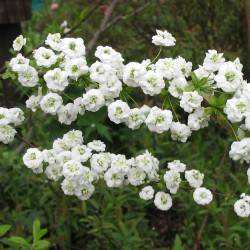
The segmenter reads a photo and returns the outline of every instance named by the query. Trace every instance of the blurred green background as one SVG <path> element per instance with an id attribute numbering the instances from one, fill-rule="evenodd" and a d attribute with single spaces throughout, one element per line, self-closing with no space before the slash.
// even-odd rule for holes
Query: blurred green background
<path id="1" fill-rule="evenodd" d="M 173 142 L 167 133 L 160 135 L 150 133 L 145 127 L 133 132 L 122 125 L 118 126 L 109 122 L 105 108 L 96 113 L 87 113 L 69 127 L 59 124 L 54 117 L 46 116 L 41 112 L 34 113 L 26 112 L 27 120 L 19 131 L 26 139 L 44 147 L 50 147 L 54 139 L 61 136 L 71 128 L 82 129 L 86 141 L 97 138 L 106 142 L 110 152 L 124 153 L 128 156 L 132 156 L 147 148 L 161 160 L 161 166 L 166 168 L 166 162 L 179 158 L 190 168 L 195 168 L 205 173 L 205 186 L 225 195 L 215 195 L 214 203 L 207 207 L 200 207 L 194 203 L 191 192 L 181 191 L 174 197 L 174 207 L 165 213 L 156 209 L 153 204 L 142 201 L 138 198 L 138 190 L 129 188 L 108 189 L 100 185 L 92 198 L 85 202 L 64 195 L 60 189 L 60 185 L 49 181 L 42 175 L 35 175 L 23 166 L 22 159 L 26 146 L 17 138 L 12 145 L 0 145 L 0 223 L 12 226 L 7 236 L 20 236 L 30 241 L 32 237 L 32 224 L 36 217 L 49 232 L 44 237 L 52 243 L 50 249 L 105 249 L 122 249 L 126 250 L 149 249 L 167 250 L 202 249 L 224 249 L 245 250 L 250 249 L 250 226 L 249 219 L 241 219 L 233 213 L 233 203 L 242 192 L 250 192 L 246 176 L 247 166 L 232 162 L 227 155 L 233 138 L 226 128 L 211 120 L 210 127 L 194 133 L 187 144 Z M 61 23 L 67 20 L 71 36 L 84 38 L 88 51 L 88 63 L 94 62 L 94 50 L 97 45 L 108 45 L 122 53 L 126 61 L 140 61 L 146 58 L 153 58 L 157 49 L 150 42 L 156 28 L 169 30 L 177 39 L 176 47 L 169 49 L 165 49 L 162 56 L 181 56 L 192 61 L 194 66 L 201 64 L 207 49 L 216 49 L 221 52 L 229 59 L 239 57 L 244 66 L 245 79 L 250 77 L 249 51 L 250 47 L 248 38 L 250 31 L 247 21 L 250 16 L 250 1 L 236 0 L 123 0 L 117 1 L 69 0 L 67 1 L 57 1 L 58 6 L 52 11 L 50 1 L 34 5 L 33 19 L 23 24 L 23 31 L 28 40 L 26 49 L 28 53 L 45 39 L 48 32 L 62 32 Z M 12 104 L 22 107 L 30 92 L 10 82 L 13 86 Z M 103 29 L 101 27 L 107 7 L 115 3 L 114 9 Z M 140 105 L 146 104 L 151 105 L 152 100 L 139 94 L 134 96 Z M 81 95 L 82 89 L 70 88 L 67 93 L 73 97 Z M 94 42 L 93 37 L 96 32 L 101 33 Z M 3 242 L 0 249 L 8 249 Z M 161 100 L 154 100 L 155 105 Z M 11 247 L 9 249 L 23 249 Z"/>

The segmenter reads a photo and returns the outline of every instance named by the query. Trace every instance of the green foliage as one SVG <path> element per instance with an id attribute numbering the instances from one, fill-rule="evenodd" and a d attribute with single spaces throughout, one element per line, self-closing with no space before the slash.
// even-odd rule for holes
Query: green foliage
<path id="1" fill-rule="evenodd" d="M 51 245 L 49 241 L 41 238 L 47 234 L 47 229 L 41 229 L 39 219 L 35 219 L 33 223 L 33 231 L 32 233 L 33 239 L 30 237 L 25 238 L 18 236 L 9 236 L 11 237 L 1 239 L 0 241 L 6 246 L 6 245 L 10 247 L 9 249 L 33 250 L 44 250 L 48 249 Z M 10 229 L 12 227 L 9 225 L 2 225 L 4 226 L 0 226 L 0 237 L 4 236 Z M 3 247 L 3 245 L 0 245 L 0 249 L 3 249 Z M 4 248 L 5 249 L 7 249 L 8 248 Z"/>

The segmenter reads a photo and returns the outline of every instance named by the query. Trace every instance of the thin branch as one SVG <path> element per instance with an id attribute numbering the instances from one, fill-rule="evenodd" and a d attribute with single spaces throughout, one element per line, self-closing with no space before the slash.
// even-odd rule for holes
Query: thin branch
<path id="1" fill-rule="evenodd" d="M 110 19 L 115 8 L 115 7 L 119 1 L 120 0 L 113 0 L 109 6 L 107 11 L 104 16 L 104 17 L 101 22 L 100 25 L 99 29 L 95 32 L 92 38 L 88 43 L 86 47 L 87 51 L 90 51 L 96 44 L 101 34 L 105 29 Z"/>
<path id="2" fill-rule="evenodd" d="M 102 0 L 101 0 L 96 3 L 98 4 L 94 4 L 96 5 L 92 8 L 91 9 L 87 14 L 87 15 L 80 19 L 78 23 L 75 25 L 68 31 L 62 35 L 64 37 L 71 34 L 85 22 L 88 18 L 92 16 L 93 13 L 97 10 L 99 5 L 104 1 Z"/>
<path id="3" fill-rule="evenodd" d="M 205 217 L 204 217 L 200 227 L 197 233 L 196 240 L 194 245 L 193 250 L 198 250 L 200 249 L 199 244 L 200 246 L 200 242 L 202 238 L 202 235 L 208 220 L 208 214 L 206 214 Z"/>
<path id="4" fill-rule="evenodd" d="M 109 22 L 106 26 L 104 30 L 106 30 L 110 28 L 110 27 L 116 23 L 121 20 L 126 20 L 126 19 L 139 13 L 145 9 L 145 8 L 151 4 L 152 0 L 150 1 L 148 1 L 145 5 L 141 6 L 138 8 L 134 10 L 134 11 L 127 15 L 119 15 L 113 18 L 113 20 Z"/>
<path id="5" fill-rule="evenodd" d="M 16 137 L 28 146 L 30 147 L 34 147 L 38 148 L 38 147 L 35 143 L 27 141 L 27 140 L 17 133 L 16 136 Z"/>

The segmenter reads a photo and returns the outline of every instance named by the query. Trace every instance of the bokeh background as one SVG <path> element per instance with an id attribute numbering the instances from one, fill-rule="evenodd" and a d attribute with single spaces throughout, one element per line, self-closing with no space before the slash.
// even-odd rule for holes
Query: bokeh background
<path id="1" fill-rule="evenodd" d="M 233 163 L 227 155 L 233 138 L 226 125 L 222 126 L 211 120 L 210 127 L 194 133 L 189 141 L 184 144 L 171 141 L 168 132 L 162 135 L 152 134 L 144 127 L 134 132 L 123 126 L 118 126 L 109 122 L 105 108 L 95 113 L 88 112 L 69 127 L 83 130 L 86 142 L 92 139 L 100 139 L 106 142 L 109 151 L 132 156 L 147 148 L 161 160 L 161 166 L 166 167 L 165 162 L 180 158 L 190 168 L 195 168 L 205 173 L 205 186 L 216 191 L 214 202 L 209 207 L 200 207 L 194 203 L 191 192 L 180 192 L 175 196 L 173 208 L 166 212 L 158 211 L 153 204 L 142 201 L 138 198 L 138 190 L 129 188 L 108 189 L 100 185 L 92 198 L 85 202 L 64 195 L 57 183 L 50 182 L 43 175 L 35 175 L 23 166 L 22 155 L 28 147 L 20 140 L 16 139 L 12 145 L 0 145 L 0 223 L 13 226 L 8 234 L 22 237 L 30 241 L 32 233 L 32 224 L 35 218 L 39 219 L 43 227 L 49 229 L 45 238 L 51 242 L 51 249 L 89 249 L 129 249 L 134 250 L 141 249 L 176 250 L 193 249 L 250 250 L 250 221 L 236 216 L 233 211 L 233 204 L 241 192 L 250 192 L 246 176 L 247 166 Z M 158 51 L 150 42 L 156 28 L 169 30 L 177 39 L 176 46 L 163 52 L 162 57 L 176 56 L 180 55 L 189 60 L 196 66 L 202 63 L 205 53 L 209 49 L 215 49 L 224 53 L 229 60 L 239 57 L 244 66 L 245 79 L 250 79 L 250 0 L 113 0 L 105 1 L 89 0 L 45 1 L 33 1 L 32 19 L 22 23 L 23 33 L 27 38 L 26 54 L 39 46 L 49 32 L 66 32 L 67 36 L 80 37 L 84 39 L 88 54 L 87 59 L 89 64 L 95 61 L 94 54 L 95 47 L 99 45 L 108 45 L 122 53 L 126 61 L 140 61 L 146 58 L 153 58 Z M 46 116 L 41 112 L 29 113 L 27 120 L 19 131 L 26 140 L 34 142 L 43 147 L 50 147 L 54 139 L 63 135 L 70 128 L 59 124 L 54 117 Z M 0 106 L 23 106 L 30 90 L 25 90 L 10 80 L 0 83 Z M 157 104 L 158 100 L 153 100 L 138 93 L 133 96 L 139 104 Z M 81 95 L 82 90 L 75 87 L 67 91 L 72 97 Z M 0 249 L 9 249 L 3 242 Z M 8 92 L 4 91 L 3 84 L 8 85 Z M 107 12 L 109 8 L 113 9 L 107 18 Z"/>

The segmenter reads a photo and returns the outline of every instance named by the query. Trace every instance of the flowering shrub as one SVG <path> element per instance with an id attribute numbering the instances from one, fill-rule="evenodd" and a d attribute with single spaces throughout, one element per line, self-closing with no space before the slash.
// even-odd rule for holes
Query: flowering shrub
<path id="1" fill-rule="evenodd" d="M 175 46 L 176 39 L 168 32 L 157 30 L 157 34 L 152 39 L 153 44 L 160 46 L 159 52 L 153 60 L 147 59 L 140 62 L 130 62 L 125 65 L 122 55 L 110 47 L 106 46 L 98 46 L 94 55 L 99 59 L 91 65 L 87 65 L 84 41 L 80 38 L 62 38 L 60 34 L 49 34 L 43 46 L 33 51 L 33 55 L 28 58 L 19 53 L 10 62 L 6 74 L 14 74 L 20 84 L 24 87 L 29 87 L 34 89 L 33 93 L 26 102 L 26 107 L 34 112 L 39 109 L 44 113 L 55 116 L 61 124 L 69 125 L 76 121 L 79 115 L 84 115 L 85 111 L 95 112 L 106 106 L 110 121 L 116 124 L 124 124 L 132 130 L 138 129 L 144 125 L 153 133 L 161 134 L 170 131 L 172 140 L 185 143 L 193 132 L 208 126 L 210 119 L 214 118 L 225 121 L 232 131 L 236 141 L 232 143 L 229 155 L 234 161 L 250 163 L 250 140 L 247 136 L 250 129 L 250 104 L 249 99 L 250 91 L 249 84 L 243 80 L 242 66 L 238 58 L 232 62 L 225 59 L 222 54 L 214 50 L 208 50 L 202 65 L 193 70 L 193 64 L 181 57 L 173 58 L 159 58 L 164 47 Z M 124 155 L 105 152 L 106 147 L 104 143 L 97 140 L 84 144 L 82 132 L 78 130 L 71 130 L 61 138 L 54 141 L 51 149 L 29 148 L 23 157 L 24 164 L 35 173 L 45 173 L 50 180 L 60 181 L 63 192 L 67 195 L 74 195 L 83 200 L 87 200 L 94 192 L 96 183 L 103 180 L 108 187 L 120 187 L 124 185 L 139 186 L 139 198 L 146 200 L 154 199 L 155 206 L 161 210 L 167 210 L 171 208 L 173 202 L 170 194 L 175 194 L 179 189 L 181 183 L 184 178 L 193 190 L 193 197 L 195 202 L 200 205 L 207 205 L 213 200 L 213 190 L 202 187 L 204 175 L 195 169 L 186 170 L 186 165 L 177 160 L 168 163 L 168 170 L 164 172 L 159 165 L 159 160 L 152 155 L 148 150 L 129 159 Z M 7 124 L 19 125 L 23 120 L 23 113 L 19 109 L 3 110 L 0 114 L 0 138 L 2 142 L 9 143 L 14 139 L 15 130 Z M 140 90 L 146 95 L 153 97 L 158 95 L 162 97 L 162 107 L 144 105 L 139 107 L 136 101 L 129 94 Z M 234 203 L 235 214 L 247 218 L 250 214 L 250 196 L 242 194 L 240 199 Z M 76 99 L 72 99 L 65 92 L 68 86 L 81 85 L 84 93 Z M 26 39 L 20 36 L 13 43 L 14 50 L 19 52 L 22 48 L 26 43 Z M 173 103 L 177 103 L 183 112 L 178 114 Z M 72 102 L 64 103 L 62 96 L 66 96 Z M 133 100 L 134 107 L 129 106 L 127 99 Z M 171 110 L 166 109 L 166 101 L 170 104 Z M 232 123 L 236 123 L 238 130 L 236 131 Z M 250 170 L 247 170 L 248 178 L 250 178 Z"/>

